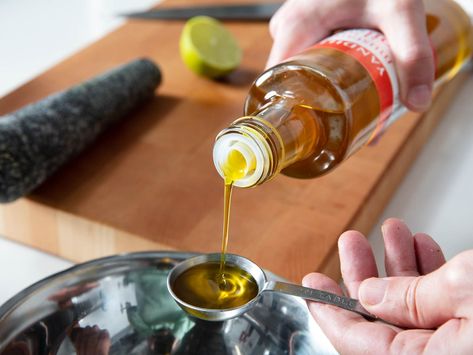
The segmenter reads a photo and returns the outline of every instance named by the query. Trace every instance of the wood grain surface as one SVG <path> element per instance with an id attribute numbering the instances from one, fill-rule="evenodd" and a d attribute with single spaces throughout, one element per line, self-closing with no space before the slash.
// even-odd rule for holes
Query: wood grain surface
<path id="1" fill-rule="evenodd" d="M 204 252 L 220 251 L 223 205 L 223 184 L 212 164 L 212 147 L 216 134 L 242 113 L 243 102 L 252 81 L 263 69 L 271 44 L 267 24 L 230 22 L 225 25 L 234 34 L 243 50 L 243 61 L 240 67 L 225 80 L 213 81 L 195 75 L 185 67 L 179 57 L 178 40 L 184 22 L 169 22 L 134 20 L 69 58 L 0 100 L 0 114 L 7 113 L 137 57 L 147 57 L 159 64 L 163 73 L 163 83 L 152 100 L 105 133 L 92 146 L 62 168 L 30 196 L 0 207 L 0 234 L 48 252 L 79 262 L 106 255 L 141 250 L 178 250 Z M 338 277 L 337 238 L 344 230 L 355 228 L 367 234 L 372 226 L 461 83 L 457 78 L 438 95 L 433 107 L 425 117 L 410 113 L 394 125 L 376 146 L 364 148 L 328 176 L 312 180 L 298 180 L 280 176 L 268 183 L 253 189 L 235 189 L 231 215 L 229 251 L 246 256 L 265 268 L 298 283 L 305 273 L 316 270 Z M 192 1 L 167 1 L 164 6 L 196 3 Z"/>

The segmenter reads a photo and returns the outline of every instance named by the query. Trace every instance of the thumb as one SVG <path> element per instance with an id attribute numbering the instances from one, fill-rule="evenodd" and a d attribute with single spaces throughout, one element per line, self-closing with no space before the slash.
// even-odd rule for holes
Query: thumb
<path id="1" fill-rule="evenodd" d="M 465 292 L 465 286 L 470 278 L 467 274 L 468 268 L 458 260 L 446 264 L 438 270 L 424 276 L 416 277 L 403 277 L 371 278 L 364 281 L 360 284 L 358 294 L 361 304 L 370 312 L 389 322 L 403 327 L 428 329 L 438 327 L 450 319 L 466 316 L 463 312 L 472 299 L 470 292 Z"/>
<path id="2" fill-rule="evenodd" d="M 433 52 L 429 40 L 426 28 L 426 18 L 423 1 L 396 1 L 391 3 L 396 9 L 398 13 L 396 16 L 389 16 L 386 20 L 379 24 L 380 28 L 386 36 L 392 51 L 400 81 L 400 91 L 401 99 L 406 106 L 411 110 L 420 112 L 424 111 L 429 107 L 431 100 L 435 69 Z M 388 11 L 393 9 L 385 9 Z"/>

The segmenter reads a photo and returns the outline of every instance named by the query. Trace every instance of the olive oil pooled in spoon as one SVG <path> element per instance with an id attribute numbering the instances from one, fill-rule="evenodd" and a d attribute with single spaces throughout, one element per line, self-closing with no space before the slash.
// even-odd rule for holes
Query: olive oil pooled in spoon
<path id="1" fill-rule="evenodd" d="M 222 274 L 220 271 L 220 263 L 217 261 L 209 261 L 194 266 L 185 271 L 177 277 L 172 286 L 172 289 L 177 298 L 186 303 L 193 306 L 208 309 L 227 309 L 236 308 L 244 305 L 257 296 L 258 292 L 258 287 L 256 281 L 249 273 L 237 266 L 226 264 L 224 270 L 224 277 L 225 283 L 222 285 Z"/>

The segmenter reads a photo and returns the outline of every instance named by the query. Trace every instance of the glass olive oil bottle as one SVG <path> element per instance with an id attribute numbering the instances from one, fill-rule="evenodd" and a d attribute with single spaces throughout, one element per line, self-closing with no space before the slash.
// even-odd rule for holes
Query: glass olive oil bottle
<path id="1" fill-rule="evenodd" d="M 379 137 L 380 133 L 406 110 L 399 102 L 399 87 L 392 58 L 385 37 L 378 31 L 366 29 L 357 29 L 339 32 L 301 53 L 267 70 L 258 77 L 250 89 L 244 107 L 244 116 L 234 122 L 217 136 L 213 152 L 215 165 L 220 175 L 226 179 L 237 172 L 247 172 L 243 177 L 233 178 L 233 185 L 241 187 L 251 187 L 268 181 L 280 172 L 293 177 L 304 178 L 313 178 L 329 172 L 365 144 Z M 427 28 L 435 55 L 436 67 L 436 83 L 450 79 L 458 72 L 472 55 L 472 32 L 470 19 L 459 5 L 450 0 L 426 0 L 425 5 L 427 16 Z M 245 160 L 244 164 L 229 164 L 229 155 L 237 155 Z"/>

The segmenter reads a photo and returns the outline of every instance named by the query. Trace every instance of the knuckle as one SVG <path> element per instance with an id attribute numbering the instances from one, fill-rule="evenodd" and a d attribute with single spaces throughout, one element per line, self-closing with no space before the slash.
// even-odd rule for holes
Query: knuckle
<path id="1" fill-rule="evenodd" d="M 419 0 L 393 0 L 392 3 L 392 7 L 393 5 L 394 9 L 400 12 L 406 12 L 413 11 L 417 8 L 419 4 Z"/>
<path id="2" fill-rule="evenodd" d="M 301 21 L 301 16 L 299 8 L 289 7 L 288 8 L 280 9 L 271 19 L 269 25 L 270 34 L 274 37 L 277 35 L 279 28 L 284 28 L 289 26 L 292 24 L 297 23 Z"/>
<path id="3" fill-rule="evenodd" d="M 459 290 L 464 289 L 467 284 L 473 284 L 471 277 L 473 270 L 473 250 L 469 250 L 458 255 L 450 261 L 448 266 L 446 269 L 446 286 L 453 290 Z"/>
<path id="4" fill-rule="evenodd" d="M 396 333 L 391 341 L 388 346 L 388 351 L 384 352 L 377 352 L 377 354 L 383 354 L 385 353 L 390 355 L 407 354 L 425 354 L 425 343 L 421 341 L 413 341 L 412 333 L 408 331 L 402 331 Z"/>
<path id="5" fill-rule="evenodd" d="M 413 44 L 413 45 L 404 49 L 404 50 L 397 54 L 397 59 L 403 63 L 407 67 L 423 68 L 427 65 L 433 65 L 433 57 L 432 50 L 427 46 L 422 45 L 418 44 Z"/>
<path id="6" fill-rule="evenodd" d="M 400 73 L 405 79 L 407 83 L 416 84 L 424 83 L 427 84 L 432 82 L 434 78 L 434 64 L 432 52 L 430 50 L 426 50 L 419 48 L 413 48 L 398 54 L 396 58 L 396 63 Z"/>
<path id="7" fill-rule="evenodd" d="M 404 301 L 404 305 L 408 315 L 412 322 L 416 324 L 424 324 L 424 318 L 420 309 L 418 302 L 419 302 L 419 298 L 417 292 L 420 283 L 423 277 L 417 277 L 410 283 L 405 294 Z"/>
<path id="8" fill-rule="evenodd" d="M 284 25 L 292 15 L 293 11 L 293 1 L 289 0 L 288 0 L 281 6 L 271 18 L 269 23 L 269 27 L 270 33 L 274 39 L 275 35 L 276 36 L 278 28 Z"/>
<path id="9" fill-rule="evenodd" d="M 269 25 L 269 31 L 272 37 L 274 38 L 276 36 L 278 25 L 279 27 L 279 18 L 276 13 L 276 15 L 271 18 Z"/>

